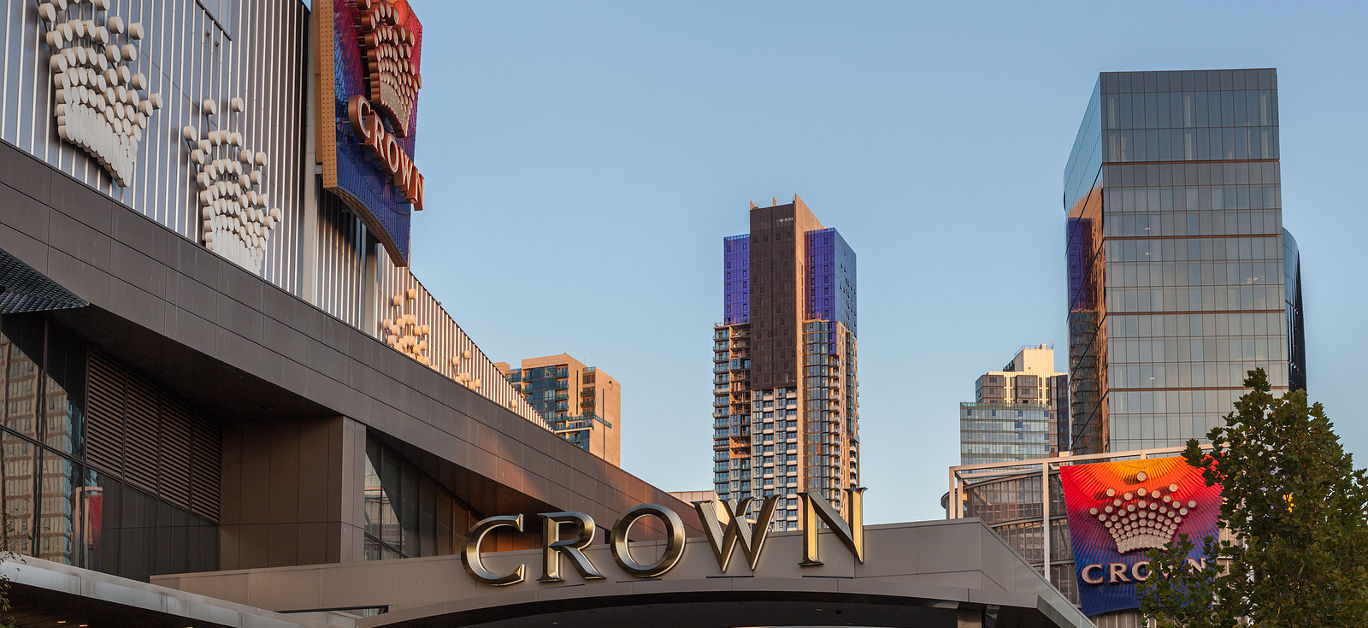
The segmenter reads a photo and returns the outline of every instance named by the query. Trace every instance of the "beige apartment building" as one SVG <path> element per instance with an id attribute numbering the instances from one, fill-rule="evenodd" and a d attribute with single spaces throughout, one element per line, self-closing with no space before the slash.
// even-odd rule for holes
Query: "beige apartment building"
<path id="1" fill-rule="evenodd" d="M 1049 411 L 1049 454 L 1069 450 L 1069 411 L 1068 374 L 1055 371 L 1053 348 L 1046 343 L 1035 346 L 1021 348 L 1002 370 L 984 373 L 976 381 L 976 404 L 997 404 L 1045 406 Z"/>
<path id="2" fill-rule="evenodd" d="M 620 434 L 619 430 L 621 391 L 620 383 L 609 374 L 592 366 L 587 366 L 570 355 L 562 354 L 522 359 L 518 369 L 512 369 L 508 363 L 500 362 L 494 365 L 507 376 L 514 389 L 522 394 L 529 404 L 543 416 L 554 432 L 583 449 L 615 465 L 620 465 Z"/>

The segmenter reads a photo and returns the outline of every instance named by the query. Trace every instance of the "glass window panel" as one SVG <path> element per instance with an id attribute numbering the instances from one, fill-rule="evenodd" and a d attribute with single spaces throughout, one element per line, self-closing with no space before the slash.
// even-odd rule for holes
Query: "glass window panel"
<path id="1" fill-rule="evenodd" d="M 41 356 L 43 339 L 41 322 L 36 323 L 31 319 L 6 315 L 0 328 L 3 332 L 0 337 L 4 350 L 4 391 L 5 397 L 4 426 L 30 438 L 37 438 L 37 401 L 39 377 L 37 359 Z"/>
<path id="2" fill-rule="evenodd" d="M 381 457 L 380 477 L 382 490 L 385 498 L 380 512 L 381 522 L 379 539 L 398 548 L 401 542 L 402 536 L 397 510 L 403 498 L 401 488 L 400 460 L 398 456 L 385 448 Z"/>
<path id="3" fill-rule="evenodd" d="M 84 345 L 56 326 L 48 326 L 45 375 L 43 379 L 44 444 L 79 459 L 83 455 L 85 351 Z"/>
<path id="4" fill-rule="evenodd" d="M 77 524 L 75 497 L 77 492 L 75 488 L 79 483 L 76 466 L 69 460 L 50 451 L 41 453 L 41 475 L 39 485 L 39 509 L 36 557 L 65 564 L 72 564 L 74 559 L 72 543 Z"/>
<path id="5" fill-rule="evenodd" d="M 37 461 L 33 444 L 7 431 L 0 430 L 0 452 L 3 456 L 0 460 L 0 503 L 9 524 L 9 550 L 20 554 L 33 555 L 34 520 L 36 512 Z"/>

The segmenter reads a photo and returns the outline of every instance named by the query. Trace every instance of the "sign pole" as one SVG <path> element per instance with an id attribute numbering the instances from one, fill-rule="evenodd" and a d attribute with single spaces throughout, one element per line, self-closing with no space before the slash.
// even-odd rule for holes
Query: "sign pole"
<path id="1" fill-rule="evenodd" d="M 1051 551 L 1050 546 L 1051 535 L 1050 524 L 1050 502 L 1049 479 L 1050 465 L 1046 461 L 1042 466 L 1042 539 L 1043 557 L 1042 574 L 1047 583 L 1051 581 L 1050 564 Z"/>

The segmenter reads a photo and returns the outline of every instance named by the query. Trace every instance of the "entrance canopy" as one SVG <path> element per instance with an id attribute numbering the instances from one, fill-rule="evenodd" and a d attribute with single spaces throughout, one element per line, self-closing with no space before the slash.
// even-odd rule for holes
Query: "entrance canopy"
<path id="1" fill-rule="evenodd" d="M 634 578 L 618 568 L 601 539 L 583 553 L 607 578 L 586 581 L 566 565 L 564 582 L 538 582 L 544 560 L 540 550 L 484 554 L 484 564 L 499 574 L 523 565 L 529 577 L 519 584 L 497 588 L 478 582 L 465 571 L 459 556 L 452 556 L 188 574 L 154 577 L 157 584 L 278 611 L 317 611 L 381 607 L 385 613 L 357 620 L 357 627 L 402 626 L 579 626 L 638 625 L 662 628 L 675 626 L 846 625 L 966 628 L 975 626 L 1018 627 L 1085 627 L 1093 624 L 981 522 L 971 519 L 869 526 L 866 530 L 865 562 L 860 564 L 829 531 L 818 535 L 822 566 L 800 566 L 803 536 L 795 531 L 770 535 L 754 572 L 738 554 L 723 573 L 706 539 L 689 538 L 680 564 L 660 578 Z M 661 554 L 662 541 L 632 542 L 632 554 L 643 562 Z"/>

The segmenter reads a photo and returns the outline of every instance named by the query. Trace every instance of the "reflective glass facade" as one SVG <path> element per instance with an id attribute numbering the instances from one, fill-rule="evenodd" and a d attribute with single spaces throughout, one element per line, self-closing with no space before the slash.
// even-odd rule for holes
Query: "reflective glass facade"
<path id="1" fill-rule="evenodd" d="M 805 233 L 805 244 L 807 260 L 807 304 L 806 319 L 839 321 L 853 334 L 857 334 L 856 315 L 856 256 L 837 230 L 830 228 Z"/>
<path id="2" fill-rule="evenodd" d="M 1053 418 L 1049 406 L 1033 404 L 983 403 L 960 403 L 961 464 L 965 465 L 1022 460 L 1044 457 L 1050 454 L 1050 435 Z"/>
<path id="3" fill-rule="evenodd" d="M 170 455 L 164 443 L 139 439 L 137 425 L 123 425 L 115 440 L 103 426 L 111 419 L 126 419 L 150 398 L 155 421 L 157 407 L 175 407 L 179 404 L 134 375 L 125 377 L 116 391 L 103 386 L 87 391 L 87 381 L 102 382 L 105 378 L 88 376 L 89 348 L 74 335 L 41 315 L 0 315 L 0 389 L 3 395 L 3 422 L 0 426 L 0 498 L 9 528 L 8 551 L 135 579 L 146 579 L 150 574 L 212 570 L 218 568 L 219 535 L 217 522 L 190 506 L 190 479 L 173 473 L 187 458 Z M 151 462 L 137 469 L 121 462 L 137 456 Z M 168 418 L 161 423 L 178 428 L 176 420 Z M 216 511 L 217 493 L 211 496 Z"/>
<path id="4" fill-rule="evenodd" d="M 750 238 L 748 234 L 726 237 L 723 242 L 724 250 L 724 324 L 745 324 L 750 322 L 750 281 L 749 270 Z"/>
<path id="5" fill-rule="evenodd" d="M 1042 344 L 1037 346 L 1023 347 L 1001 370 L 984 373 L 975 382 L 975 404 L 1030 404 L 1044 407 L 1048 412 L 1048 455 L 1069 450 L 1069 413 L 1068 374 L 1055 372 L 1053 346 Z M 979 442 L 979 437 L 969 437 L 969 442 Z M 1022 457 L 1011 457 L 1003 460 L 1018 460 Z"/>
<path id="6" fill-rule="evenodd" d="M 1247 370 L 1264 367 L 1276 389 L 1304 385 L 1304 344 L 1300 331 L 1299 269 L 1286 258 L 1296 245 L 1282 228 L 1276 71 L 1252 70 L 1104 73 L 1096 84 L 1065 173 L 1073 451 L 1082 453 L 1176 446 L 1191 438 L 1201 438 L 1231 410 Z"/>
<path id="7" fill-rule="evenodd" d="M 366 446 L 364 496 L 364 555 L 366 560 L 442 555 L 452 554 L 461 537 L 480 517 L 471 518 L 470 509 L 459 502 L 452 493 L 406 458 L 374 437 L 367 437 Z"/>

